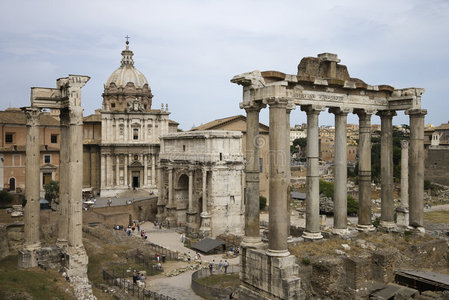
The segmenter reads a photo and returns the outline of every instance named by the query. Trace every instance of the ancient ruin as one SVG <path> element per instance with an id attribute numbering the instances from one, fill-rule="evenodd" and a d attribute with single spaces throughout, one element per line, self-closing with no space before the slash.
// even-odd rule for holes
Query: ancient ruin
<path id="1" fill-rule="evenodd" d="M 181 133 L 174 133 L 163 136 L 161 140 L 159 188 L 158 209 L 157 219 L 171 227 L 184 227 L 189 234 L 203 237 L 207 236 L 214 237 L 224 233 L 228 233 L 241 235 L 243 231 L 243 220 L 244 206 L 242 197 L 243 193 L 243 174 L 242 133 L 234 131 L 215 131 L 197 131 Z"/>
<path id="2" fill-rule="evenodd" d="M 25 207 L 25 241 L 23 249 L 19 251 L 19 268 L 28 268 L 36 266 L 43 261 L 49 260 L 49 256 L 57 259 L 65 269 L 75 289 L 75 293 L 78 299 L 94 299 L 87 277 L 87 268 L 88 258 L 82 242 L 82 173 L 83 153 L 82 146 L 83 110 L 81 106 L 81 89 L 90 78 L 82 75 L 69 75 L 68 77 L 56 79 L 56 88 L 31 88 L 31 107 L 23 108 L 27 117 L 26 172 L 26 197 L 27 203 Z M 40 151 L 39 146 L 39 117 L 41 109 L 60 109 L 61 142 L 60 175 L 60 197 L 57 247 L 42 250 L 39 238 L 40 217 L 39 164 Z"/>
<path id="3" fill-rule="evenodd" d="M 350 77 L 346 66 L 340 64 L 336 54 L 324 53 L 314 57 L 305 57 L 300 61 L 297 75 L 291 75 L 276 71 L 255 71 L 235 76 L 231 81 L 243 86 L 243 100 L 239 107 L 246 110 L 248 142 L 247 146 L 245 236 L 242 245 L 240 297 L 244 299 L 303 299 L 295 257 L 291 255 L 287 247 L 289 227 L 288 194 L 290 177 L 289 144 L 290 113 L 298 105 L 307 115 L 307 131 L 306 227 L 303 236 L 304 240 L 321 240 L 319 208 L 318 138 L 318 115 L 327 108 L 335 115 L 336 138 L 334 208 L 334 233 L 343 235 L 347 230 L 346 185 L 347 181 L 346 136 L 347 113 L 357 114 L 359 118 L 359 208 L 357 230 L 362 231 L 372 231 L 370 186 L 371 182 L 371 143 L 370 134 L 371 115 L 376 114 L 381 117 L 382 177 L 381 187 L 382 193 L 381 226 L 388 230 L 395 227 L 392 186 L 393 182 L 392 147 L 392 118 L 402 109 L 410 118 L 410 136 L 408 189 L 409 193 L 409 226 L 418 231 L 423 231 L 424 148 L 423 143 L 425 110 L 421 108 L 421 96 L 425 89 L 418 88 L 396 89 L 388 85 L 369 85 L 359 79 Z M 262 243 L 259 231 L 259 151 L 257 141 L 259 111 L 269 105 L 270 151 L 270 179 L 269 234 L 268 245 Z"/>

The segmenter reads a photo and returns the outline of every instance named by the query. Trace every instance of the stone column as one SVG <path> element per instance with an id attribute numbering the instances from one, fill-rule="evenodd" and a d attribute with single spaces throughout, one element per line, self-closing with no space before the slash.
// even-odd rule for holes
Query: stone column
<path id="1" fill-rule="evenodd" d="M 101 184 L 100 186 L 101 190 L 105 189 L 106 185 L 106 155 L 103 153 L 101 153 L 101 173 L 100 175 L 101 179 Z"/>
<path id="2" fill-rule="evenodd" d="M 285 127 L 287 115 L 287 99 L 278 98 L 269 102 L 269 132 L 270 164 L 269 195 L 270 202 L 269 205 L 269 238 L 267 255 L 272 256 L 286 256 L 290 255 L 287 246 L 288 231 L 287 216 L 288 211 L 287 204 L 288 175 L 286 170 L 289 162 L 289 153 L 286 140 L 289 135 Z"/>
<path id="3" fill-rule="evenodd" d="M 188 211 L 190 212 L 194 212 L 195 210 L 193 206 L 193 171 L 194 173 L 193 169 L 189 169 L 188 178 L 189 178 L 188 189 Z"/>
<path id="4" fill-rule="evenodd" d="M 69 190 L 68 213 L 68 223 L 69 229 L 68 240 L 69 246 L 77 248 L 83 247 L 82 238 L 82 189 L 83 155 L 83 111 L 82 107 L 74 107 L 69 108 L 70 124 L 69 126 L 70 142 L 69 173 Z"/>
<path id="5" fill-rule="evenodd" d="M 167 221 L 169 224 L 169 226 L 175 225 L 176 223 L 175 217 L 176 207 L 173 202 L 173 166 L 169 165 L 168 168 L 168 204 L 166 205 L 167 211 Z"/>
<path id="6" fill-rule="evenodd" d="M 421 109 L 411 109 L 405 112 L 410 116 L 410 138 L 409 161 L 409 225 L 420 231 L 424 231 L 423 222 L 424 196 L 424 117 L 427 113 L 427 110 Z"/>
<path id="7" fill-rule="evenodd" d="M 207 170 L 206 166 L 203 166 L 202 171 L 202 211 L 200 215 L 201 217 L 201 223 L 200 232 L 204 237 L 210 235 L 210 215 L 207 210 L 207 200 L 208 202 L 207 195 Z"/>
<path id="8" fill-rule="evenodd" d="M 120 162 L 119 155 L 116 155 L 116 166 L 115 170 L 116 180 L 116 187 L 120 186 Z"/>
<path id="9" fill-rule="evenodd" d="M 69 113 L 68 109 L 60 109 L 60 154 L 59 177 L 60 181 L 59 188 L 59 203 L 58 210 L 59 214 L 58 227 L 58 232 L 57 245 L 62 248 L 66 247 L 68 244 L 68 195 L 69 197 L 68 191 L 70 183 L 68 179 L 69 169 L 69 153 L 70 149 L 69 122 Z"/>
<path id="10" fill-rule="evenodd" d="M 126 153 L 124 156 L 124 183 L 127 188 L 129 184 L 128 181 L 128 156 Z"/>
<path id="11" fill-rule="evenodd" d="M 402 226 L 408 226 L 409 222 L 409 206 L 408 183 L 408 158 L 409 140 L 401 140 L 401 205 L 397 207 L 396 211 L 397 213 L 397 225 Z"/>
<path id="12" fill-rule="evenodd" d="M 306 227 L 302 238 L 309 239 L 321 239 L 322 237 L 320 230 L 319 203 L 319 121 L 318 123 L 319 114 L 322 109 L 321 107 L 314 107 L 310 105 L 308 106 L 302 106 L 301 109 L 307 113 L 307 156 L 306 191 Z"/>
<path id="13" fill-rule="evenodd" d="M 343 234 L 347 232 L 347 115 L 350 111 L 349 109 L 331 108 L 328 112 L 335 114 L 335 148 L 334 171 L 334 218 L 333 231 L 337 234 Z"/>
<path id="14" fill-rule="evenodd" d="M 260 194 L 259 171 L 260 173 L 259 150 L 260 145 L 263 141 L 261 136 L 259 136 L 259 114 L 261 107 L 255 106 L 247 106 L 242 108 L 244 108 L 247 114 L 246 135 L 246 188 L 245 223 L 245 234 L 242 245 L 248 247 L 254 247 L 261 244 L 261 239 L 259 230 L 260 224 L 259 216 L 260 212 L 259 199 Z M 203 169 L 203 171 L 203 181 L 205 174 Z"/>
<path id="15" fill-rule="evenodd" d="M 153 155 L 155 154 L 151 155 L 152 159 L 152 165 L 151 180 L 151 184 L 154 188 L 155 184 L 156 176 L 156 168 L 155 159 L 155 155 Z"/>
<path id="16" fill-rule="evenodd" d="M 106 172 L 105 176 L 106 180 L 106 186 L 107 188 L 111 187 L 112 180 L 113 176 L 112 171 L 111 154 L 109 153 L 107 154 L 106 155 Z"/>
<path id="17" fill-rule="evenodd" d="M 143 177 L 144 177 L 143 183 L 144 187 L 147 187 L 148 183 L 148 157 L 145 153 L 145 155 L 143 155 L 144 165 L 144 173 Z"/>
<path id="18" fill-rule="evenodd" d="M 164 218 L 164 209 L 166 202 L 165 204 L 164 197 L 165 196 L 164 189 L 164 170 L 163 168 L 160 164 L 157 168 L 158 174 L 158 193 L 157 210 L 157 214 L 156 218 L 158 223 L 162 222 Z"/>
<path id="19" fill-rule="evenodd" d="M 128 137 L 128 130 L 129 132 L 128 124 L 129 124 L 127 119 L 125 119 L 124 122 L 124 140 L 125 142 L 129 142 Z"/>
<path id="20" fill-rule="evenodd" d="M 20 253 L 19 258 L 19 268 L 25 268 L 33 267 L 37 265 L 36 255 L 35 251 L 40 248 L 39 230 L 40 224 L 40 137 L 39 119 L 40 113 L 40 109 L 32 108 L 25 108 L 27 132 L 26 137 L 26 154 L 25 177 L 25 185 L 26 183 L 25 195 L 27 202 L 24 213 L 24 242 L 23 249 Z"/>
<path id="21" fill-rule="evenodd" d="M 356 113 L 359 117 L 359 147 L 358 151 L 359 155 L 359 198 L 358 221 L 357 229 L 361 231 L 372 231 L 375 229 L 371 222 L 371 113 L 364 110 L 357 110 Z"/>
<path id="22" fill-rule="evenodd" d="M 394 209 L 393 194 L 394 190 L 393 181 L 393 143 L 392 132 L 393 134 L 392 118 L 396 115 L 396 111 L 381 111 L 377 113 L 381 119 L 381 222 L 381 226 L 388 229 L 395 227 L 394 218 Z"/>
<path id="23" fill-rule="evenodd" d="M 286 114 L 286 120 L 285 129 L 287 133 L 287 138 L 285 139 L 286 143 L 286 148 L 288 152 L 288 159 L 286 167 L 286 171 L 287 177 L 286 175 L 287 185 L 287 200 L 286 198 L 287 204 L 287 235 L 288 239 L 291 239 L 292 237 L 290 233 L 291 221 L 291 199 L 292 201 L 291 194 L 291 163 L 290 140 L 290 115 L 292 110 L 296 108 L 294 104 L 287 106 Z"/>

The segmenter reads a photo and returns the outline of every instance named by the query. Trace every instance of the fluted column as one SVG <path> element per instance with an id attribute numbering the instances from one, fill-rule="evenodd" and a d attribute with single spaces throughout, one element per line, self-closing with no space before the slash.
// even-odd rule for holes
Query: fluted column
<path id="1" fill-rule="evenodd" d="M 151 179 L 151 184 L 154 188 L 155 184 L 156 176 L 156 170 L 155 155 L 153 155 L 155 154 L 151 155 L 152 160 L 152 164 Z"/>
<path id="2" fill-rule="evenodd" d="M 358 151 L 359 155 L 359 198 L 358 221 L 357 229 L 361 231 L 371 231 L 375 229 L 371 222 L 371 145 L 371 113 L 364 110 L 357 110 L 356 113 L 359 117 L 359 147 Z"/>
<path id="3" fill-rule="evenodd" d="M 124 157 L 124 183 L 127 188 L 129 186 L 128 177 L 128 155 L 125 154 Z"/>
<path id="4" fill-rule="evenodd" d="M 157 211 L 157 215 L 156 217 L 158 222 L 162 222 L 162 221 L 164 217 L 164 208 L 166 204 L 164 200 L 165 196 L 164 189 L 164 170 L 163 168 L 160 164 L 157 168 L 158 176 L 158 190 Z"/>
<path id="5" fill-rule="evenodd" d="M 59 203 L 58 210 L 59 214 L 58 227 L 58 232 L 57 245 L 62 248 L 68 246 L 68 200 L 69 192 L 68 190 L 70 185 L 68 176 L 69 172 L 69 155 L 70 147 L 69 124 L 69 113 L 68 109 L 60 109 L 60 152 L 59 177 L 60 181 L 59 186 Z"/>
<path id="6" fill-rule="evenodd" d="M 143 155 L 144 165 L 144 173 L 143 178 L 144 176 L 143 184 L 145 188 L 148 184 L 148 157 L 145 153 L 145 155 Z"/>
<path id="7" fill-rule="evenodd" d="M 70 123 L 69 127 L 70 141 L 69 173 L 69 190 L 68 213 L 68 221 L 69 231 L 68 240 L 69 246 L 76 247 L 82 247 L 82 189 L 83 155 L 83 111 L 82 107 L 73 107 L 69 109 Z"/>
<path id="8" fill-rule="evenodd" d="M 193 169 L 189 169 L 188 178 L 189 178 L 188 189 L 188 211 L 191 213 L 195 212 L 195 210 L 193 206 L 193 183 L 194 177 L 193 179 L 194 171 Z"/>
<path id="9" fill-rule="evenodd" d="M 395 226 L 394 219 L 394 209 L 393 194 L 394 190 L 393 181 L 393 140 L 392 136 L 393 132 L 392 119 L 397 113 L 394 111 L 382 111 L 377 113 L 381 119 L 381 226 L 387 228 L 392 228 Z"/>
<path id="10" fill-rule="evenodd" d="M 338 234 L 346 233 L 347 229 L 347 114 L 351 111 L 338 108 L 331 108 L 329 112 L 335 114 L 335 148 L 334 171 L 334 179 L 335 177 L 334 186 L 334 227 L 333 231 Z"/>
<path id="11" fill-rule="evenodd" d="M 427 110 L 421 109 L 413 109 L 406 111 L 410 118 L 410 137 L 409 160 L 409 225 L 421 231 L 424 231 L 423 223 L 424 195 L 424 117 L 427 113 Z"/>
<path id="12" fill-rule="evenodd" d="M 307 145 L 306 149 L 307 154 L 306 187 L 306 227 L 302 238 L 309 239 L 321 239 L 322 237 L 320 230 L 319 207 L 319 124 L 318 120 L 320 111 L 324 109 L 320 107 L 315 107 L 308 105 L 310 106 L 302 106 L 301 109 L 307 113 Z"/>
<path id="13" fill-rule="evenodd" d="M 247 113 L 246 136 L 246 188 L 245 223 L 245 235 L 243 241 L 243 245 L 249 247 L 257 246 L 261 243 L 259 219 L 260 209 L 259 199 L 260 193 L 260 186 L 259 179 L 260 165 L 259 158 L 261 137 L 259 135 L 259 114 L 261 107 L 255 106 L 243 107 Z M 206 173 L 203 171 L 203 180 L 205 185 L 205 181 L 204 177 Z"/>
<path id="14" fill-rule="evenodd" d="M 269 208 L 269 238 L 267 255 L 274 256 L 287 256 L 290 254 L 287 247 L 288 230 L 287 229 L 288 223 L 287 215 L 288 211 L 287 204 L 287 197 L 288 181 L 287 166 L 289 163 L 289 153 L 286 140 L 289 134 L 286 130 L 287 106 L 287 99 L 273 99 L 269 104 L 269 132 L 270 162 L 269 199 L 270 199 Z"/>
<path id="15" fill-rule="evenodd" d="M 100 173 L 101 180 L 101 186 L 100 184 L 101 190 L 102 190 L 106 188 L 106 154 L 102 153 L 101 154 L 101 175 Z"/>
<path id="16" fill-rule="evenodd" d="M 397 215 L 397 219 L 396 223 L 400 226 L 409 226 L 409 206 L 408 183 L 408 171 L 409 140 L 401 140 L 401 203 L 396 209 Z"/>
<path id="17" fill-rule="evenodd" d="M 407 208 L 408 210 L 409 204 L 408 183 L 408 172 L 409 162 L 408 164 L 409 141 L 407 140 L 401 140 L 401 205 Z"/>
<path id="18" fill-rule="evenodd" d="M 167 220 L 170 226 L 174 224 L 175 224 L 176 220 L 175 219 L 175 215 L 176 207 L 173 200 L 173 166 L 169 165 L 168 168 L 168 204 L 166 205 L 167 211 Z"/>
<path id="19" fill-rule="evenodd" d="M 40 113 L 40 109 L 30 108 L 26 108 L 24 111 L 26 115 L 27 136 L 26 137 L 26 154 L 25 177 L 25 185 L 26 183 L 25 195 L 27 202 L 24 213 L 24 222 L 25 226 L 24 231 L 24 250 L 32 251 L 38 249 L 40 246 L 39 230 L 40 224 L 40 146 L 40 123 L 39 119 Z M 37 263 L 33 261 L 31 266 L 35 266 Z"/>
<path id="20" fill-rule="evenodd" d="M 116 187 L 120 186 L 120 162 L 119 155 L 115 155 L 116 159 L 116 166 L 115 170 L 116 180 Z"/>
<path id="21" fill-rule="evenodd" d="M 207 206 L 207 200 L 208 202 L 207 193 L 207 167 L 203 165 L 202 172 L 202 211 L 200 215 L 201 219 L 200 233 L 204 236 L 209 236 L 211 231 L 210 224 L 210 214 L 208 213 Z"/>

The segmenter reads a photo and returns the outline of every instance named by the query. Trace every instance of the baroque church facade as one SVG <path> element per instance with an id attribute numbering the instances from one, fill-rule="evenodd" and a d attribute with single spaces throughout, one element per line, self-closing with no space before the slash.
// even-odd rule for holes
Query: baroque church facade
<path id="1" fill-rule="evenodd" d="M 178 123 L 169 120 L 168 106 L 162 105 L 161 109 L 152 109 L 153 94 L 147 80 L 143 74 L 134 67 L 133 53 L 129 48 L 129 43 L 127 40 L 126 49 L 122 51 L 121 65 L 109 77 L 104 87 L 102 108 L 94 114 L 84 118 L 84 175 L 83 190 L 90 190 L 95 194 L 99 193 L 101 197 L 110 197 L 118 195 L 131 189 L 144 190 L 151 194 L 157 192 L 157 176 L 156 171 L 159 158 L 160 144 L 160 137 L 168 133 L 177 132 Z"/>

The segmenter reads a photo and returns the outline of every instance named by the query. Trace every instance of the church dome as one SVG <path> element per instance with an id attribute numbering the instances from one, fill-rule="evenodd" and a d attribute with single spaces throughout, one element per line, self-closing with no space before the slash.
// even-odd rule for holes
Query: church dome
<path id="1" fill-rule="evenodd" d="M 122 55 L 121 66 L 112 73 L 109 77 L 106 83 L 106 85 L 108 88 L 112 82 L 118 87 L 125 87 L 129 83 L 133 83 L 136 88 L 142 88 L 146 85 L 148 85 L 148 81 L 142 73 L 134 67 L 133 52 L 129 48 L 129 43 L 127 40 L 126 45 L 126 49 L 121 53 Z"/>

